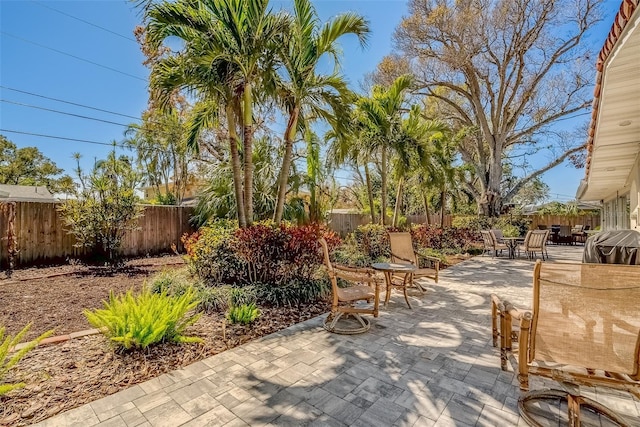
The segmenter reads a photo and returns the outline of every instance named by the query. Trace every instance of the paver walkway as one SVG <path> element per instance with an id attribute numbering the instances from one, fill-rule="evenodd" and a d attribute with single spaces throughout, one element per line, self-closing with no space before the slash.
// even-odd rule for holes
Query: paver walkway
<path id="1" fill-rule="evenodd" d="M 526 307 L 530 300 L 532 261 L 485 257 L 474 258 L 443 271 L 439 284 L 428 283 L 426 295 L 412 295 L 413 310 L 408 309 L 400 293 L 392 295 L 392 301 L 365 335 L 343 336 L 328 333 L 322 329 L 322 318 L 314 319 L 225 352 L 44 421 L 40 426 L 179 426 L 303 425 L 342 426 L 506 426 L 525 425 L 517 410 L 519 391 L 514 373 L 500 371 L 499 351 L 491 346 L 489 294 L 496 293 Z M 624 394 L 604 395 L 599 393 L 598 398 L 625 414 L 640 426 L 640 402 Z M 553 260 L 566 259 L 580 260 L 582 247 L 550 247 Z"/>

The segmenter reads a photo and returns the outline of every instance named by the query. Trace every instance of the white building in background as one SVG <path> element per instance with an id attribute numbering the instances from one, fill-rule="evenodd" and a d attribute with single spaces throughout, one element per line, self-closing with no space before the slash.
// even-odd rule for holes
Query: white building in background
<path id="1" fill-rule="evenodd" d="M 581 201 L 601 200 L 603 204 L 602 230 L 631 229 L 640 230 L 640 27 L 640 0 L 623 0 L 608 37 L 598 57 L 596 66 L 597 73 L 588 144 L 588 154 L 585 177 L 579 186 L 576 196 Z"/>

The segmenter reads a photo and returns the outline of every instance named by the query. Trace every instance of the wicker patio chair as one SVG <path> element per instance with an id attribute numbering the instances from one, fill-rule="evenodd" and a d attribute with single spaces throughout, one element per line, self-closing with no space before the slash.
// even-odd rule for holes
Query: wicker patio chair
<path id="1" fill-rule="evenodd" d="M 409 232 L 390 232 L 389 236 L 391 251 L 391 261 L 399 263 L 410 263 L 418 267 L 418 270 L 409 274 L 408 283 L 412 283 L 422 291 L 424 289 L 413 281 L 416 279 L 425 277 L 432 279 L 438 284 L 439 266 L 440 262 L 438 258 L 419 253 L 413 247 L 411 235 Z M 429 267 L 422 267 L 428 263 Z"/>
<path id="2" fill-rule="evenodd" d="M 497 256 L 498 252 L 504 250 L 508 250 L 508 245 L 498 242 L 494 234 L 491 230 L 481 230 L 481 235 L 483 240 L 484 248 L 484 253 L 489 252 L 490 254 L 493 250 L 493 256 Z"/>
<path id="3" fill-rule="evenodd" d="M 519 409 L 522 416 L 530 425 L 539 426 L 540 416 L 549 415 L 545 410 L 545 401 L 567 399 L 567 419 L 570 426 L 581 426 L 581 417 L 600 415 L 621 426 L 639 426 L 637 418 L 634 422 L 624 418 L 601 403 L 580 395 L 579 386 L 602 387 L 625 391 L 640 398 L 640 302 L 640 267 L 608 264 L 543 263 L 538 260 L 534 268 L 532 313 L 521 313 L 518 358 L 520 390 L 527 391 L 519 400 Z M 565 390 L 547 390 L 529 391 L 529 376 L 539 376 L 555 380 Z M 583 407 L 591 411 L 581 411 Z"/>
<path id="4" fill-rule="evenodd" d="M 370 327 L 370 321 L 360 314 L 369 314 L 378 317 L 380 287 L 384 279 L 377 276 L 374 270 L 367 268 L 353 268 L 332 264 L 329 257 L 328 245 L 322 237 L 319 241 L 322 247 L 326 267 L 328 271 L 332 289 L 332 304 L 331 311 L 325 320 L 324 325 L 325 329 L 331 332 L 342 334 L 355 334 L 367 332 Z M 338 287 L 338 278 L 354 285 L 346 287 Z M 356 306 L 359 301 L 365 301 L 372 304 L 372 306 Z"/>
<path id="5" fill-rule="evenodd" d="M 534 259 L 537 253 L 540 253 L 544 261 L 548 256 L 546 246 L 550 230 L 530 230 L 525 237 L 523 245 L 518 248 L 518 250 L 522 249 L 526 254 L 529 259 Z"/>

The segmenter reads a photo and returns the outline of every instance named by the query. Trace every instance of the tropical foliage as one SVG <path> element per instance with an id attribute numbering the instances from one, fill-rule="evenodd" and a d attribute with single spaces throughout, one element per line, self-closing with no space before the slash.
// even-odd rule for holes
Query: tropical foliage
<path id="1" fill-rule="evenodd" d="M 233 223 L 218 221 L 203 227 L 195 234 L 183 238 L 187 254 L 187 258 L 195 273 L 204 281 L 210 284 L 234 284 L 238 285 L 265 284 L 276 286 L 284 285 L 295 280 L 309 280 L 313 278 L 316 269 L 323 262 L 319 249 L 318 239 L 323 236 L 333 248 L 341 241 L 334 233 L 317 224 L 300 226 L 283 223 L 276 225 L 272 223 L 258 223 L 246 228 L 237 228 Z"/>
<path id="2" fill-rule="evenodd" d="M 25 387 L 25 383 L 12 383 L 4 384 L 3 379 L 10 369 L 14 367 L 28 352 L 32 350 L 44 339 L 51 335 L 54 331 L 47 331 L 35 339 L 27 343 L 19 350 L 13 351 L 15 346 L 21 343 L 30 329 L 31 324 L 27 324 L 20 332 L 14 336 L 5 334 L 5 328 L 0 326 L 0 396 L 17 389 Z"/>
<path id="3" fill-rule="evenodd" d="M 201 338 L 184 336 L 186 328 L 196 322 L 199 316 L 193 312 L 198 303 L 195 299 L 195 293 L 194 289 L 189 289 L 179 296 L 171 296 L 164 292 L 155 293 L 147 288 L 135 296 L 132 289 L 125 294 L 117 296 L 111 291 L 109 301 L 104 301 L 104 309 L 85 310 L 84 314 L 91 325 L 101 330 L 110 340 L 118 350 L 145 349 L 151 345 L 163 342 L 188 343 L 194 343 L 201 342 Z"/>
<path id="4" fill-rule="evenodd" d="M 105 160 L 97 161 L 90 174 L 86 175 L 80 167 L 79 162 L 80 155 L 76 155 L 78 166 L 76 172 L 80 185 L 74 189 L 73 193 L 75 197 L 67 200 L 58 208 L 64 222 L 68 228 L 68 232 L 76 238 L 77 246 L 91 248 L 91 254 L 98 259 L 113 263 L 118 261 L 120 249 L 125 232 L 137 228 L 137 219 L 143 215 L 143 209 L 139 204 L 139 199 L 134 190 L 141 181 L 140 174 L 134 169 L 131 158 L 123 156 L 117 157 L 113 150 Z"/>

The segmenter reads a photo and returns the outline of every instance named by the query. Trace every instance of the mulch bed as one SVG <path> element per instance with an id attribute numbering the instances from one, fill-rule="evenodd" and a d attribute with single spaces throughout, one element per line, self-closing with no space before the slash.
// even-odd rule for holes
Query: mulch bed
<path id="1" fill-rule="evenodd" d="M 5 276 L 0 279 L 0 324 L 5 326 L 8 334 L 15 335 L 28 323 L 33 323 L 27 338 L 31 339 L 50 329 L 54 329 L 54 335 L 62 335 L 91 328 L 83 314 L 83 309 L 101 308 L 103 300 L 108 299 L 110 289 L 117 293 L 123 293 L 131 288 L 138 289 L 151 277 L 164 269 L 173 269 L 185 266 L 181 256 L 170 256 L 138 259 L 127 262 L 125 266 L 116 270 L 103 267 L 80 265 L 66 265 L 42 268 L 31 268 L 14 271 L 10 278 Z"/>
<path id="2" fill-rule="evenodd" d="M 204 344 L 160 345 L 142 351 L 123 354 L 114 353 L 107 339 L 99 334 L 39 347 L 27 354 L 3 380 L 8 383 L 25 382 L 28 386 L 0 397 L 0 426 L 28 425 L 90 402 L 262 336 L 272 333 L 329 311 L 329 303 L 321 302 L 304 308 L 276 308 L 260 307 L 263 315 L 250 326 L 227 325 L 223 339 L 223 314 L 204 315 L 188 331 L 188 335 L 198 336 L 204 340 Z M 131 288 L 138 289 L 151 277 L 164 269 L 185 267 L 179 256 L 166 257 L 141 259 L 128 262 L 125 268 L 114 271 L 108 269 L 77 265 L 25 269 L 15 271 L 10 278 L 0 278 L 0 325 L 6 326 L 8 334 L 15 334 L 27 323 L 34 322 L 28 337 L 33 338 L 45 331 L 54 328 L 56 336 L 91 328 L 82 313 L 82 309 L 102 307 L 101 301 L 108 298 L 110 289 L 119 294 Z"/>

